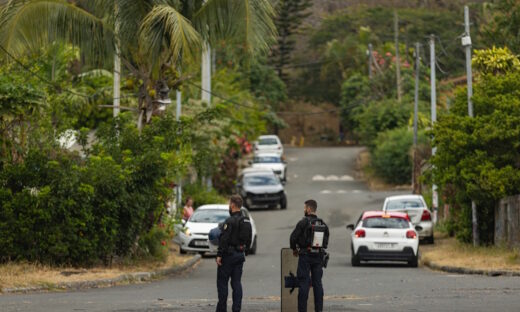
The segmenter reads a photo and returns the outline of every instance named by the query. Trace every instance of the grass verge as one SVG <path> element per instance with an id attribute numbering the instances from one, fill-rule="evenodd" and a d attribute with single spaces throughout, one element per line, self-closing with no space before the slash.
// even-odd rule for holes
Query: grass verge
<path id="1" fill-rule="evenodd" d="M 423 263 L 434 263 L 440 266 L 458 267 L 475 270 L 496 271 L 503 271 L 520 272 L 520 251 L 513 249 L 503 247 L 487 246 L 474 247 L 471 245 L 458 242 L 456 239 L 440 234 L 439 237 L 436 235 L 435 245 L 427 245 L 421 246 L 421 255 Z"/>
<path id="2" fill-rule="evenodd" d="M 44 286 L 49 288 L 60 283 L 87 281 L 93 281 L 103 279 L 112 279 L 124 274 L 140 272 L 147 272 L 179 266 L 183 264 L 192 257 L 189 255 L 179 255 L 177 246 L 173 243 L 167 259 L 165 262 L 154 260 L 139 260 L 127 261 L 114 265 L 110 268 L 106 267 L 81 268 L 67 267 L 55 267 L 34 263 L 8 263 L 0 265 L 0 289 L 7 288 L 39 286 Z"/>

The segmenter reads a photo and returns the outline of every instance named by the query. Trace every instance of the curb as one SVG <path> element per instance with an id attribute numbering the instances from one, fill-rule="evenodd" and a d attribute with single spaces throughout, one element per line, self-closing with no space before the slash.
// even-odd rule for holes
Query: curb
<path id="1" fill-rule="evenodd" d="M 88 281 L 66 282 L 55 284 L 49 284 L 42 286 L 34 286 L 10 288 L 5 288 L 1 289 L 0 293 L 5 294 L 24 293 L 54 290 L 76 290 L 90 288 L 95 288 L 113 286 L 126 282 L 130 283 L 135 282 L 142 282 L 149 281 L 155 278 L 176 274 L 183 273 L 191 269 L 198 263 L 201 258 L 201 254 L 196 254 L 182 265 L 150 272 L 140 272 L 125 274 L 119 276 L 111 279 L 103 279 Z"/>
<path id="2" fill-rule="evenodd" d="M 482 275 L 494 277 L 502 276 L 511 277 L 520 277 L 520 272 L 501 270 L 488 270 L 472 269 L 461 267 L 445 266 L 439 265 L 430 261 L 426 261 L 422 263 L 427 267 L 433 270 L 447 272 L 445 273 L 450 273 L 470 275 Z"/>

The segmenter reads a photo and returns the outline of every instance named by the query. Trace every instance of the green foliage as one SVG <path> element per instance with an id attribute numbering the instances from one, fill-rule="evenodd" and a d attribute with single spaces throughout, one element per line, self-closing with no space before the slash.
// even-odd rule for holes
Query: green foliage
<path id="1" fill-rule="evenodd" d="M 409 183 L 412 175 L 412 159 L 413 131 L 405 127 L 401 127 L 379 133 L 374 143 L 375 147 L 372 154 L 372 165 L 378 175 L 388 183 L 399 184 Z M 424 144 L 428 141 L 424 133 L 420 131 L 418 140 L 419 144 Z"/>
<path id="2" fill-rule="evenodd" d="M 194 202 L 194 207 L 199 207 L 203 205 L 210 204 L 226 204 L 229 200 L 225 197 L 224 197 L 214 190 L 213 189 L 209 190 L 207 186 L 197 183 L 189 184 L 183 187 L 183 195 L 185 199 L 188 196 L 192 198 Z"/>
<path id="3" fill-rule="evenodd" d="M 489 46 L 494 45 L 507 47 L 516 53 L 520 53 L 520 39 L 518 35 L 520 32 L 520 4 L 514 0 L 498 0 L 488 4 L 485 8 L 491 20 L 483 27 L 482 36 L 485 42 Z"/>
<path id="4" fill-rule="evenodd" d="M 473 65 L 475 69 L 483 74 L 502 74 L 513 71 L 518 71 L 520 68 L 520 62 L 516 56 L 512 54 L 508 48 L 497 48 L 494 46 L 490 49 L 476 50 L 472 60 Z"/>
<path id="5" fill-rule="evenodd" d="M 167 260 L 168 254 L 168 240 L 170 237 L 167 232 L 164 225 L 154 225 L 151 230 L 142 237 L 140 241 L 139 245 L 145 255 L 149 255 L 157 260 L 162 261 Z"/>
<path id="6" fill-rule="evenodd" d="M 496 201 L 503 197 L 517 194 L 520 187 L 520 169 L 518 161 L 520 157 L 520 143 L 517 139 L 520 135 L 520 99 L 518 91 L 520 87 L 520 72 L 514 70 L 497 75 L 483 73 L 475 84 L 473 100 L 475 118 L 467 117 L 466 91 L 462 89 L 457 92 L 453 108 L 450 115 L 442 115 L 434 129 L 434 144 L 437 148 L 437 153 L 432 162 L 435 166 L 434 177 L 437 184 L 451 187 L 457 194 L 463 194 L 465 200 L 475 200 L 478 208 L 479 218 L 482 222 L 481 229 L 481 236 L 485 242 L 491 242 L 493 233 L 492 214 Z M 457 201 L 460 207 L 466 207 L 461 202 Z M 484 64 L 490 62 L 483 59 Z M 462 218 L 469 217 L 463 214 Z"/>

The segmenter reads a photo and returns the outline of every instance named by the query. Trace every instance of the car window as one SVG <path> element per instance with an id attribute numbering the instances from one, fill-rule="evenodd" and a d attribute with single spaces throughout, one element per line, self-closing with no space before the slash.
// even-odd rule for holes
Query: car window
<path id="1" fill-rule="evenodd" d="M 258 141 L 259 146 L 260 145 L 277 145 L 278 143 L 277 139 L 275 138 L 263 138 Z"/>
<path id="2" fill-rule="evenodd" d="M 230 216 L 228 211 L 220 209 L 206 209 L 202 210 L 196 210 L 189 220 L 190 222 L 197 223 L 219 223 L 223 222 Z"/>
<path id="3" fill-rule="evenodd" d="M 418 199 L 397 199 L 395 200 L 391 200 L 387 202 L 386 209 L 389 210 L 396 210 L 412 208 L 424 208 L 424 205 L 422 201 Z"/>
<path id="4" fill-rule="evenodd" d="M 281 161 L 280 157 L 272 156 L 256 156 L 258 157 L 254 157 L 253 162 L 256 163 L 281 163 Z"/>
<path id="5" fill-rule="evenodd" d="M 248 176 L 244 177 L 244 182 L 246 185 L 253 186 L 259 186 L 276 185 L 280 184 L 280 182 L 278 178 L 277 178 L 273 175 L 255 175 L 253 176 Z"/>
<path id="6" fill-rule="evenodd" d="M 409 228 L 409 223 L 407 220 L 400 218 L 389 218 L 379 217 L 376 217 L 372 218 L 368 218 L 363 220 L 363 227 L 366 228 L 381 228 L 400 229 L 404 229 Z"/>

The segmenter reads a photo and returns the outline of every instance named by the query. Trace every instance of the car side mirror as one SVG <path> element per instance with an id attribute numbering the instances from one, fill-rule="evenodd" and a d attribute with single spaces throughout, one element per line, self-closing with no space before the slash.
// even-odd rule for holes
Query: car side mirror
<path id="1" fill-rule="evenodd" d="M 418 232 L 423 230 L 423 228 L 421 226 L 417 225 L 416 227 L 415 225 L 415 230 L 418 231 Z"/>
<path id="2" fill-rule="evenodd" d="M 350 224 L 345 227 L 349 230 L 354 230 L 354 224 Z"/>
<path id="3" fill-rule="evenodd" d="M 237 183 L 236 186 L 237 188 L 241 188 L 242 187 L 242 183 Z"/>
<path id="4" fill-rule="evenodd" d="M 249 165 L 252 165 L 253 163 L 250 159 L 248 162 Z"/>
<path id="5" fill-rule="evenodd" d="M 182 219 L 181 222 L 183 226 L 186 224 L 186 220 Z"/>

